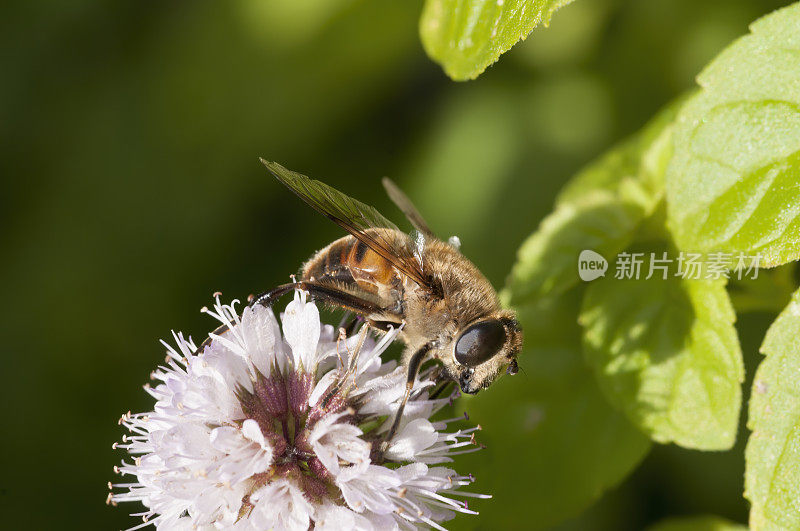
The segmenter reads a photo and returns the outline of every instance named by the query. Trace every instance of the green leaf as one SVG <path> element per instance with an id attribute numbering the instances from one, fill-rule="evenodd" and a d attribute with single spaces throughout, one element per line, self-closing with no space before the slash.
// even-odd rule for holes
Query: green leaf
<path id="1" fill-rule="evenodd" d="M 461 81 L 476 78 L 491 64 L 520 40 L 525 38 L 540 23 L 547 25 L 553 13 L 559 8 L 571 2 L 571 0 L 426 0 L 420 22 L 420 33 L 423 45 L 428 55 L 443 67 L 448 76 L 455 80 Z"/>
<path id="2" fill-rule="evenodd" d="M 668 220 L 678 246 L 682 250 L 703 252 L 716 251 L 743 252 L 762 255 L 761 266 L 775 266 L 800 258 L 800 141 L 800 4 L 794 4 L 758 20 L 751 27 L 752 33 L 736 41 L 720 54 L 697 78 L 702 90 L 683 107 L 676 122 L 674 155 L 667 174 Z"/>
<path id="3" fill-rule="evenodd" d="M 582 249 L 592 250 L 607 258 L 622 250 L 629 242 L 638 224 L 644 216 L 644 209 L 636 203 L 624 201 L 607 192 L 598 191 L 578 201 L 569 203 L 559 208 L 543 220 L 538 230 L 524 242 L 518 252 L 518 260 L 509 279 L 510 303 L 515 305 L 528 300 L 560 294 L 578 282 L 578 259 Z"/>
<path id="4" fill-rule="evenodd" d="M 594 251 L 609 259 L 628 245 L 640 223 L 653 212 L 663 193 L 663 176 L 671 149 L 671 121 L 675 114 L 676 105 L 672 105 L 663 111 L 640 132 L 578 173 L 559 195 L 556 210 L 543 220 L 538 230 L 525 241 L 518 252 L 518 259 L 509 278 L 508 285 L 512 306 L 527 300 L 557 295 L 564 292 L 579 281 L 577 267 L 579 254 L 586 249 Z"/>
<path id="5" fill-rule="evenodd" d="M 593 282 L 588 288 L 579 320 L 584 328 L 584 342 L 586 357 L 607 397 L 653 440 L 662 443 L 674 442 L 683 447 L 710 450 L 728 449 L 733 445 L 737 429 L 741 399 L 740 383 L 743 379 L 743 363 L 734 324 L 735 316 L 722 281 L 702 280 L 686 280 L 672 276 L 664 280 L 659 272 L 649 279 L 618 280 L 610 277 Z"/>
<path id="6" fill-rule="evenodd" d="M 746 531 L 747 527 L 720 517 L 711 515 L 704 515 L 702 516 L 697 516 L 665 519 L 648 528 L 647 531 Z"/>
<path id="7" fill-rule="evenodd" d="M 768 330 L 761 348 L 766 357 L 759 366 L 754 379 L 749 408 L 748 428 L 752 431 L 746 449 L 745 496 L 751 503 L 750 524 L 753 529 L 800 529 L 800 376 L 800 291 L 796 291 L 791 301 Z"/>
<path id="8" fill-rule="evenodd" d="M 556 300 L 542 301 L 519 308 L 519 318 L 529 340 L 520 361 L 521 373 L 502 378 L 486 391 L 463 402 L 472 421 L 480 423 L 484 429 L 478 433 L 478 440 L 487 446 L 486 450 L 460 457 L 460 466 L 474 474 L 477 479 L 475 490 L 493 494 L 492 501 L 474 504 L 484 522 L 491 522 L 491 528 L 510 529 L 519 527 L 519 513 L 524 509 L 526 529 L 547 528 L 577 514 L 626 477 L 646 455 L 650 447 L 649 440 L 605 400 L 582 356 L 576 317 L 580 302 L 578 294 L 573 291 Z M 509 481 L 509 475 L 497 471 L 513 469 L 514 481 Z"/>

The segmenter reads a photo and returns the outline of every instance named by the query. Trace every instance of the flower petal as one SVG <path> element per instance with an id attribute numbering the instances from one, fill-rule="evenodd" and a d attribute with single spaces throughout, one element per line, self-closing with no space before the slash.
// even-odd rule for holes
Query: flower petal
<path id="1" fill-rule="evenodd" d="M 287 305 L 283 318 L 283 329 L 285 338 L 291 348 L 295 367 L 303 367 L 308 371 L 312 371 L 316 364 L 316 353 L 321 331 L 319 312 L 315 304 L 305 301 L 306 296 L 305 292 L 296 291 L 294 300 Z"/>
<path id="2" fill-rule="evenodd" d="M 241 321 L 242 336 L 247 348 L 247 353 L 251 362 L 261 373 L 268 375 L 272 364 L 278 356 L 283 356 L 279 325 L 271 309 L 260 305 L 255 305 L 244 310 Z"/>
<path id="3" fill-rule="evenodd" d="M 358 427 L 344 422 L 338 422 L 346 413 L 334 415 L 329 415 L 316 423 L 309 437 L 309 442 L 316 455 L 328 471 L 341 480 L 358 475 L 364 472 L 370 463 L 370 444 L 361 438 L 362 432 Z"/>
<path id="4" fill-rule="evenodd" d="M 434 445 L 438 441 L 439 436 L 433 425 L 426 418 L 417 418 L 405 424 L 392 440 L 386 453 L 387 458 L 397 461 L 410 461 L 417 458 L 418 453 Z"/>
<path id="5" fill-rule="evenodd" d="M 269 483 L 251 495 L 250 500 L 254 505 L 249 518 L 255 527 L 261 529 L 280 529 L 303 530 L 308 529 L 314 510 L 313 505 L 304 498 L 302 491 L 287 480 L 280 479 Z"/>
<path id="6" fill-rule="evenodd" d="M 376 528 L 367 518 L 345 507 L 326 502 L 322 505 L 317 507 L 315 513 L 314 527 L 315 531 L 339 531 L 343 530 L 366 531 L 370 531 Z"/>
<path id="7" fill-rule="evenodd" d="M 391 514 L 395 511 L 397 507 L 392 497 L 393 490 L 399 488 L 402 482 L 394 470 L 371 464 L 360 476 L 343 481 L 336 481 L 348 506 L 356 512 L 370 511 L 380 515 Z"/>

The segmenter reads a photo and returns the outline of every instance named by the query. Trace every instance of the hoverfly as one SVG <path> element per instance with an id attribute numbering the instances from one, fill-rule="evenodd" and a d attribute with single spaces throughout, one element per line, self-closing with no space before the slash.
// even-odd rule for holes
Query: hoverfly
<path id="1" fill-rule="evenodd" d="M 364 319 L 370 327 L 384 331 L 402 326 L 399 337 L 406 345 L 401 359 L 407 370 L 405 394 L 383 445 L 389 442 L 397 429 L 420 366 L 431 358 L 441 364 L 437 381 L 456 381 L 464 393 L 473 394 L 489 386 L 503 370 L 511 375 L 518 371 L 517 357 L 522 345 L 522 332 L 514 312 L 502 308 L 495 290 L 477 267 L 461 254 L 454 242 L 445 242 L 437 238 L 409 199 L 388 178 L 383 181 L 389 196 L 406 216 L 416 231 L 411 235 L 404 233 L 372 207 L 358 201 L 323 183 L 287 169 L 279 164 L 260 159 L 271 173 L 305 202 L 350 233 L 318 251 L 303 265 L 297 279 L 252 299 L 250 303 L 271 306 L 275 299 L 295 289 L 302 289 L 323 302 L 352 312 Z"/>

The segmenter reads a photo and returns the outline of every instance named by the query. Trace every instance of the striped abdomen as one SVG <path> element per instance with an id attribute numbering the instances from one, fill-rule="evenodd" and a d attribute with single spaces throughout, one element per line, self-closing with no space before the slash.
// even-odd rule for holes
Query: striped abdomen
<path id="1" fill-rule="evenodd" d="M 401 296 L 402 281 L 392 264 L 353 236 L 346 236 L 333 242 L 315 254 L 303 267 L 301 275 L 304 280 L 331 281 L 349 290 L 363 291 L 377 296 L 382 306 L 389 307 Z M 388 237 L 405 237 L 405 235 L 394 235 L 389 232 Z"/>

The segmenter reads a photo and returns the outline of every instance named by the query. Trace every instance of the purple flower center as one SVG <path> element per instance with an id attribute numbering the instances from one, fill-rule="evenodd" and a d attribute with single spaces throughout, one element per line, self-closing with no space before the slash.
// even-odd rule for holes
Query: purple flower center
<path id="1" fill-rule="evenodd" d="M 252 392 L 240 386 L 236 392 L 246 418 L 257 422 L 263 435 L 273 448 L 273 463 L 268 470 L 254 476 L 253 492 L 274 479 L 281 478 L 290 479 L 299 486 L 308 500 L 319 503 L 325 498 L 343 501 L 341 493 L 334 483 L 334 478 L 314 453 L 308 441 L 311 432 L 318 421 L 327 415 L 345 410 L 347 406 L 345 395 L 336 383 L 332 384 L 313 408 L 309 407 L 309 398 L 316 382 L 312 374 L 291 369 L 285 374 L 274 367 L 269 378 L 257 370 Z M 346 422 L 354 420 L 348 414 L 340 420 Z M 244 505 L 250 505 L 246 497 Z"/>

